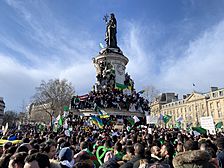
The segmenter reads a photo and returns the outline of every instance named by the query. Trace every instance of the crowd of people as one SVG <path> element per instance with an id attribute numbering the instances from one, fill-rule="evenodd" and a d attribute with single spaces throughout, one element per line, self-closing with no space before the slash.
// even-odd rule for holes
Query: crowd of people
<path id="1" fill-rule="evenodd" d="M 40 131 L 37 126 L 33 125 L 21 127 L 21 129 L 10 129 L 3 135 L 1 135 L 1 140 L 5 140 L 0 149 L 0 167 L 3 168 L 120 168 L 152 168 L 156 167 L 165 168 L 186 168 L 190 167 L 205 168 L 220 168 L 224 166 L 224 136 L 220 133 L 216 135 L 195 135 L 191 132 L 177 129 L 151 128 L 145 125 L 142 127 L 140 122 L 131 127 L 131 130 L 127 130 L 128 123 L 124 124 L 122 129 L 114 129 L 114 124 L 106 125 L 101 130 L 95 126 L 84 126 L 83 123 L 88 122 L 86 118 L 76 117 L 75 123 L 70 124 L 71 132 L 68 136 L 62 128 L 56 132 L 46 127 Z M 14 143 L 16 139 L 18 143 Z"/>
<path id="2" fill-rule="evenodd" d="M 135 91 L 130 94 L 125 94 L 122 90 L 114 89 L 104 89 L 106 90 L 92 91 L 84 97 L 74 96 L 71 101 L 71 107 L 77 109 L 94 108 L 94 106 L 97 106 L 101 108 L 114 108 L 118 110 L 136 111 L 141 112 L 149 111 L 149 104 L 148 100 L 142 97 L 140 93 L 135 92 Z"/>

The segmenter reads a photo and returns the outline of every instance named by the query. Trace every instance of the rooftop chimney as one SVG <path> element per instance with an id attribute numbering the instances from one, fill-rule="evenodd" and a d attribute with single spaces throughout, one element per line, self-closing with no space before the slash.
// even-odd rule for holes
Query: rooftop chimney
<path id="1" fill-rule="evenodd" d="M 219 87 L 211 87 L 211 91 L 213 92 L 219 89 L 217 88 Z"/>

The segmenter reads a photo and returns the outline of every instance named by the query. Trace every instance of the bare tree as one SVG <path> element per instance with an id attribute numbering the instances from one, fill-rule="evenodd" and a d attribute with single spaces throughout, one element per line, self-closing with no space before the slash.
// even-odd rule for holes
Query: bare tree
<path id="1" fill-rule="evenodd" d="M 53 111 L 55 116 L 63 112 L 64 105 L 65 106 L 69 106 L 71 99 L 74 93 L 74 89 L 71 83 L 64 79 L 62 80 L 56 79 L 52 79 L 47 82 L 43 80 L 41 82 L 40 86 L 36 87 L 36 92 L 34 96 L 33 97 L 33 105 L 36 106 L 42 107 L 44 111 L 50 115 L 52 121 L 52 113 Z"/>
<path id="2" fill-rule="evenodd" d="M 158 96 L 160 92 L 156 87 L 152 85 L 147 85 L 149 86 L 145 86 L 144 89 L 143 97 L 144 97 L 148 100 L 150 101 L 148 102 L 151 102 Z"/>
<path id="3" fill-rule="evenodd" d="M 14 111 L 6 111 L 4 114 L 3 118 L 3 122 L 2 125 L 6 125 L 6 123 L 8 123 L 10 128 L 16 125 L 16 123 L 18 120 L 18 113 L 17 113 Z"/>

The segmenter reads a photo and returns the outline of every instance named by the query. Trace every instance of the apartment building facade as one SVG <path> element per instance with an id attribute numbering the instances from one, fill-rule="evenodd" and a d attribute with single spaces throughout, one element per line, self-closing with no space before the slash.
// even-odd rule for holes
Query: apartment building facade
<path id="1" fill-rule="evenodd" d="M 5 101 L 4 103 L 3 97 L 0 97 L 0 125 L 2 125 L 4 113 L 5 105 Z"/>
<path id="2" fill-rule="evenodd" d="M 182 99 L 178 99 L 177 97 L 171 101 L 166 103 L 160 101 L 156 101 L 154 102 L 150 105 L 151 109 L 151 115 L 154 116 L 160 116 L 160 114 L 165 115 L 171 115 L 172 117 L 168 124 L 169 125 L 174 126 L 176 121 L 179 117 L 183 118 L 182 124 L 182 128 L 186 128 L 189 125 L 196 126 L 200 124 L 200 118 L 203 117 L 208 116 L 212 116 L 214 120 L 215 123 L 222 121 L 224 122 L 224 88 L 220 89 L 216 87 L 211 87 L 210 91 L 206 93 L 201 93 L 193 91 L 191 94 L 185 95 L 184 95 Z"/>

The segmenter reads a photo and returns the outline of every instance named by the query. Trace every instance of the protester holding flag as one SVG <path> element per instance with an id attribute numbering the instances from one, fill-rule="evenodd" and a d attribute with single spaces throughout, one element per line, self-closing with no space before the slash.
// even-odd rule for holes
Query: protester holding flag
<path id="1" fill-rule="evenodd" d="M 217 123 L 216 122 L 215 128 L 218 129 L 222 128 L 223 126 L 223 122 L 221 121 Z"/>
<path id="2" fill-rule="evenodd" d="M 104 125 L 101 119 L 96 116 L 91 116 L 91 120 L 93 123 L 94 124 L 97 126 L 102 129 Z"/>
<path id="3" fill-rule="evenodd" d="M 144 90 L 140 90 L 137 94 L 136 91 L 130 90 L 128 88 L 124 85 L 119 85 L 119 83 L 115 89 L 107 88 L 104 90 L 91 91 L 89 94 L 87 94 L 80 96 L 75 96 L 72 98 L 71 107 L 76 109 L 95 108 L 96 106 L 102 110 L 104 108 L 114 108 L 120 110 L 125 109 L 129 110 L 130 109 L 134 109 L 133 111 L 145 112 L 149 111 L 149 104 L 148 100 L 140 96 L 144 93 Z M 125 89 L 129 90 L 128 92 L 123 92 L 124 88 Z M 130 106 L 133 105 L 132 107 Z"/>
<path id="4" fill-rule="evenodd" d="M 46 126 L 42 130 L 43 123 L 37 124 L 20 125 L 20 130 L 15 130 L 9 127 L 1 137 L 0 144 L 5 149 L 0 160 L 0 167 L 5 167 L 1 165 L 1 159 L 7 159 L 9 153 L 18 154 L 22 149 L 30 158 L 33 153 L 44 155 L 46 163 L 53 159 L 65 166 L 71 166 L 75 165 L 77 167 L 81 165 L 99 167 L 99 160 L 102 167 L 112 166 L 113 167 L 126 167 L 131 162 L 131 167 L 147 165 L 153 165 L 168 166 L 176 168 L 187 165 L 193 166 L 198 165 L 202 167 L 206 165 L 212 168 L 216 156 L 220 163 L 220 167 L 222 167 L 223 159 L 223 135 L 222 130 L 215 135 L 208 134 L 207 130 L 200 126 L 194 127 L 190 124 L 186 125 L 193 130 L 188 132 L 183 128 L 179 127 L 173 128 L 164 128 L 163 124 L 158 124 L 152 128 L 151 125 L 147 125 L 143 123 L 141 118 L 136 115 L 132 116 L 122 116 L 122 129 L 115 128 L 116 118 L 112 115 L 107 118 L 99 117 L 107 115 L 105 111 L 100 108 L 96 108 L 97 114 L 89 116 L 76 116 L 72 118 L 66 115 L 58 115 L 55 121 L 57 129 L 53 131 Z M 129 161 L 123 157 L 126 148 L 135 150 L 135 156 L 129 157 Z M 160 115 L 161 122 L 167 125 L 171 121 L 172 115 Z M 180 116 L 174 120 L 181 125 L 183 118 Z M 51 149 L 50 141 L 54 141 L 55 147 Z M 220 128 L 223 123 L 216 123 L 216 128 Z M 108 120 L 112 120 L 111 124 L 106 124 Z M 73 154 L 76 156 L 75 161 L 72 159 Z M 148 151 L 151 151 L 155 156 L 149 154 Z M 142 149 L 147 149 L 145 154 Z M 141 145 L 136 145 L 141 141 Z M 94 123 L 91 126 L 90 122 Z"/>

